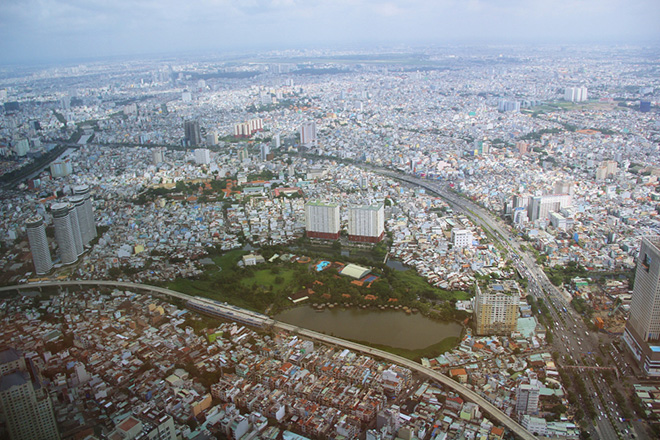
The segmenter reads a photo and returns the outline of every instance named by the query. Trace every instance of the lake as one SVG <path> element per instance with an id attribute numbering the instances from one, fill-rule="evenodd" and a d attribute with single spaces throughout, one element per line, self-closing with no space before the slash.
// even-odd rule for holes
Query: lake
<path id="1" fill-rule="evenodd" d="M 413 350 L 425 348 L 440 342 L 447 337 L 460 337 L 462 329 L 460 324 L 452 322 L 439 322 L 426 317 L 420 314 L 408 314 L 399 310 L 371 310 L 337 307 L 333 309 L 326 309 L 320 312 L 316 311 L 310 306 L 300 306 L 275 315 L 274 319 L 300 327 L 346 339 L 384 345 Z"/>

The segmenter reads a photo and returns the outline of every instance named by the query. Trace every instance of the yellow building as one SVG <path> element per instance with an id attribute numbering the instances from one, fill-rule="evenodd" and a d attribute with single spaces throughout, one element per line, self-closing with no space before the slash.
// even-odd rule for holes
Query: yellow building
<path id="1" fill-rule="evenodd" d="M 477 284 L 476 288 L 475 305 L 475 331 L 476 335 L 491 335 L 495 334 L 508 335 L 516 330 L 518 315 L 519 317 L 519 303 L 521 294 L 519 286 L 515 281 L 509 280 L 503 281 L 494 281 L 483 288 Z"/>

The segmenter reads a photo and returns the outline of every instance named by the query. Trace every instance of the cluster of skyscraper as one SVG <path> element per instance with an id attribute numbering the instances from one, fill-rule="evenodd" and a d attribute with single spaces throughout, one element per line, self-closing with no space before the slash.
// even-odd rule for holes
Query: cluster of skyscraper
<path id="1" fill-rule="evenodd" d="M 254 118 L 243 123 L 239 123 L 234 125 L 234 137 L 246 138 L 251 136 L 255 133 L 259 131 L 263 131 L 263 120 L 260 118 Z"/>
<path id="2" fill-rule="evenodd" d="M 580 102 L 587 101 L 587 87 L 565 87 L 564 99 L 567 101 L 576 102 Z"/>
<path id="3" fill-rule="evenodd" d="M 50 207 L 55 230 L 55 239 L 58 246 L 58 252 L 62 264 L 71 264 L 77 261 L 78 257 L 84 252 L 84 248 L 97 236 L 89 187 L 85 185 L 73 187 L 74 195 L 68 201 L 55 203 Z M 44 274 L 50 271 L 53 265 L 45 229 L 44 219 L 39 214 L 27 219 L 26 228 L 36 274 Z"/>
<path id="4" fill-rule="evenodd" d="M 350 241 L 376 243 L 382 240 L 384 236 L 384 204 L 360 206 L 348 208 L 348 236 Z M 305 206 L 306 233 L 308 237 L 330 240 L 338 240 L 341 232 L 340 209 L 338 204 L 315 201 L 310 201 Z"/>

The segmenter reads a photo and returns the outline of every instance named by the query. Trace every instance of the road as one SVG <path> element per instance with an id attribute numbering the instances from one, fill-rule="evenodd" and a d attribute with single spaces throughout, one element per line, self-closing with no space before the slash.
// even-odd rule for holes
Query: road
<path id="1" fill-rule="evenodd" d="M 570 304 L 571 298 L 567 292 L 554 286 L 532 256 L 521 248 L 518 237 L 515 236 L 487 211 L 473 202 L 458 195 L 443 182 L 427 180 L 382 169 L 370 168 L 375 172 L 425 188 L 428 192 L 438 195 L 446 201 L 454 211 L 464 214 L 490 234 L 507 250 L 518 270 L 528 281 L 528 291 L 538 299 L 543 299 L 549 310 L 554 323 L 553 334 L 558 336 L 553 340 L 553 349 L 560 354 L 562 364 L 572 360 L 577 364 L 592 367 L 597 365 L 595 359 L 599 354 L 599 342 L 596 335 L 590 334 L 586 325 Z M 590 370 L 593 374 L 595 383 L 588 374 L 581 375 L 589 392 L 589 396 L 579 396 L 580 399 L 589 399 L 596 410 L 595 422 L 588 427 L 592 437 L 606 440 L 632 439 L 632 427 L 620 421 L 621 410 L 612 395 L 609 386 L 605 383 L 601 370 Z M 636 430 L 637 438 L 647 438 L 644 432 Z M 607 403 L 607 408 L 600 404 L 601 395 Z"/>
<path id="2" fill-rule="evenodd" d="M 473 391 L 449 378 L 443 374 L 425 367 L 408 359 L 366 346 L 298 327 L 278 321 L 269 320 L 263 320 L 264 326 L 270 326 L 295 333 L 302 336 L 336 346 L 360 352 L 404 366 L 442 384 L 460 395 L 466 400 L 471 401 L 479 405 L 483 412 L 488 413 L 492 421 L 500 423 L 521 439 L 532 440 L 536 438 L 528 431 L 489 402 Z M 85 286 L 103 286 L 113 288 L 144 291 L 152 293 L 156 293 L 184 300 L 189 300 L 195 297 L 160 287 L 128 282 L 93 280 L 81 280 L 79 281 L 59 281 L 31 283 L 5 287 L 0 288 L 0 292 L 7 292 L 23 290 L 33 290 L 48 287 Z M 245 317 L 254 319 L 254 315 L 248 311 L 241 312 L 240 308 L 232 307 L 231 311 L 235 313 L 245 313 Z"/>

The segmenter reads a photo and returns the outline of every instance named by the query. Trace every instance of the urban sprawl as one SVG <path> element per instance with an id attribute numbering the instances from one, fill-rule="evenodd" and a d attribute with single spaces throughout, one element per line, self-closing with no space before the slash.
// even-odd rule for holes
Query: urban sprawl
<path id="1" fill-rule="evenodd" d="M 101 62 L 0 73 L 1 271 L 3 332 L 0 336 L 0 404 L 4 433 L 12 439 L 383 439 L 624 438 L 656 438 L 660 433 L 660 320 L 659 155 L 660 135 L 658 58 L 648 48 L 556 48 L 452 48 L 376 53 L 313 51 L 271 52 L 246 60 Z M 275 320 L 275 314 L 302 305 L 319 314 L 341 309 L 387 310 L 462 323 L 463 332 L 445 352 L 414 356 L 415 363 L 353 342 L 344 344 Z M 397 282 L 398 273 L 415 273 L 422 285 Z"/>

